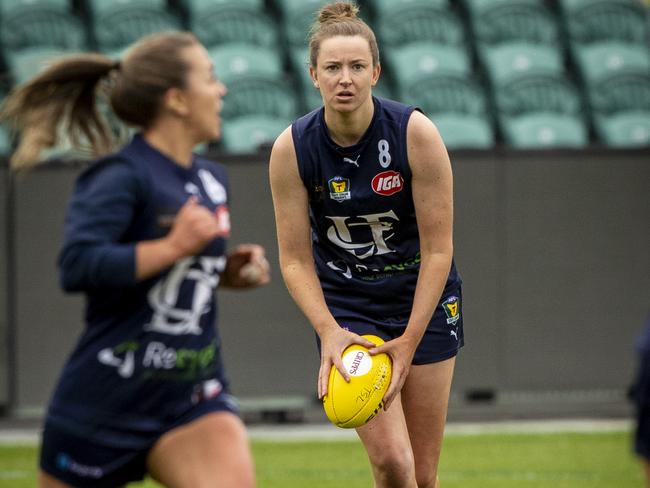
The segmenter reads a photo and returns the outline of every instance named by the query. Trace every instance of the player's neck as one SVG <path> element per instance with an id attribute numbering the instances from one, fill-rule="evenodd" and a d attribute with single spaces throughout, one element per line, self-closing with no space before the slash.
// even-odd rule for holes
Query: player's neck
<path id="1" fill-rule="evenodd" d="M 342 147 L 349 147 L 359 142 L 371 123 L 374 112 L 374 103 L 370 97 L 367 101 L 352 112 L 342 112 L 325 109 L 325 122 L 330 136 L 335 143 Z"/>
<path id="2" fill-rule="evenodd" d="M 153 147 L 182 167 L 189 168 L 192 164 L 192 151 L 195 144 L 189 138 L 179 137 L 177 132 L 171 138 L 170 135 L 175 133 L 155 126 L 143 132 L 144 139 Z"/>

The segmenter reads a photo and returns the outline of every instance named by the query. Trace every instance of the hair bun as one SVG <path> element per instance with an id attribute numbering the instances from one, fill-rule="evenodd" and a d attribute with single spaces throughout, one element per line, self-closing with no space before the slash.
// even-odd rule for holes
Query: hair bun
<path id="1" fill-rule="evenodd" d="M 346 2 L 337 2 L 324 6 L 320 11 L 318 17 L 318 23 L 323 24 L 330 22 L 335 22 L 345 20 L 354 20 L 358 18 L 359 8 L 354 4 Z"/>

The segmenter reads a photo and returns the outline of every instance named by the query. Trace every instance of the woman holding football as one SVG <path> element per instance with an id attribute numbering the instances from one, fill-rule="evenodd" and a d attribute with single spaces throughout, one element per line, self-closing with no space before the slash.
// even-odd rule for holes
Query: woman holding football
<path id="1" fill-rule="evenodd" d="M 230 394 L 221 356 L 221 342 L 215 325 L 217 311 L 216 286 L 247 288 L 267 284 L 270 272 L 261 246 L 247 243 L 227 252 L 229 187 L 225 168 L 192 153 L 195 145 L 220 137 L 219 114 L 226 89 L 215 77 L 211 58 L 195 37 L 188 33 L 153 34 L 136 43 L 119 63 L 96 53 L 74 56 L 53 65 L 11 94 L 3 107 L 2 118 L 11 120 L 20 131 L 21 141 L 11 160 L 16 169 L 36 162 L 41 148 L 55 144 L 62 117 L 72 138 L 88 141 L 99 154 L 110 147 L 111 134 L 94 101 L 100 87 L 107 89 L 109 106 L 122 121 L 141 130 L 124 148 L 101 158 L 79 177 L 67 212 L 64 243 L 59 262 L 62 286 L 66 291 L 83 292 L 86 298 L 86 328 L 66 364 L 49 405 L 42 436 L 39 482 L 40 488 L 122 486 L 149 474 L 165 486 L 196 488 L 206 487 L 247 488 L 255 485 L 252 455 L 235 400 Z"/>
<path id="2" fill-rule="evenodd" d="M 371 348 L 371 354 L 388 353 L 393 361 L 393 377 L 384 399 L 384 411 L 357 431 L 369 455 L 376 487 L 438 487 L 437 470 L 456 355 L 463 344 L 460 277 L 452 259 L 452 175 L 448 154 L 435 126 L 415 107 L 371 96 L 380 74 L 378 47 L 372 30 L 357 16 L 358 8 L 348 3 L 333 3 L 321 8 L 310 39 L 310 73 L 315 87 L 320 90 L 324 106 L 295 121 L 275 142 L 270 159 L 270 178 L 276 216 L 281 268 L 288 290 L 319 336 L 321 359 L 318 383 L 318 397 L 326 395 L 330 370 L 334 366 L 346 379 L 350 378 L 341 361 L 341 352 L 354 342 Z M 373 334 L 387 341 L 378 347 L 362 338 L 361 334 Z"/>

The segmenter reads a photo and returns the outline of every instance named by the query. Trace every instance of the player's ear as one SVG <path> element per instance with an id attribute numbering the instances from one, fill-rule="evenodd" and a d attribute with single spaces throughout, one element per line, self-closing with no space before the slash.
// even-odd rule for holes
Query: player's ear
<path id="1" fill-rule="evenodd" d="M 173 87 L 167 90 L 163 98 L 163 105 L 166 110 L 178 116 L 183 117 L 187 116 L 189 113 L 186 94 L 181 89 Z"/>
<path id="2" fill-rule="evenodd" d="M 309 69 L 310 76 L 312 80 L 314 86 L 318 89 L 320 88 L 318 80 L 316 71 L 313 66 L 310 66 Z"/>
<path id="3" fill-rule="evenodd" d="M 373 66 L 372 87 L 376 86 L 377 83 L 381 72 L 381 67 L 380 63 L 377 63 L 377 64 Z"/>

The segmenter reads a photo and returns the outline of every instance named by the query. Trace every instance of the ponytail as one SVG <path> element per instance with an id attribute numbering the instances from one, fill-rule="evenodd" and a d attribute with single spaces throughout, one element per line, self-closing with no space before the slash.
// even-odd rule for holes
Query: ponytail
<path id="1" fill-rule="evenodd" d="M 29 168 L 38 162 L 43 149 L 56 146 L 59 141 L 59 134 L 62 130 L 75 147 L 90 146 L 93 156 L 99 156 L 115 149 L 116 137 L 99 107 L 97 97 L 102 97 L 115 115 L 126 124 L 144 129 L 149 128 L 159 115 L 163 97 L 169 88 L 185 88 L 189 65 L 182 50 L 200 43 L 193 34 L 185 32 L 163 32 L 146 36 L 131 46 L 122 61 L 115 61 L 101 54 L 80 54 L 65 58 L 55 63 L 27 83 L 17 88 L 8 96 L 0 110 L 0 121 L 9 120 L 20 137 L 18 146 L 11 158 L 12 169 Z"/>
<path id="2" fill-rule="evenodd" d="M 17 170 L 31 167 L 39 161 L 42 150 L 56 146 L 59 142 L 59 133 L 61 128 L 68 134 L 73 145 L 78 147 L 84 144 L 90 145 L 93 155 L 98 155 L 108 152 L 113 146 L 114 138 L 105 118 L 98 109 L 96 101 L 98 84 L 104 79 L 118 66 L 114 60 L 100 54 L 80 54 L 64 58 L 54 63 L 25 84 L 17 88 L 8 96 L 0 110 L 0 120 L 10 120 L 14 132 L 20 133 L 20 139 L 17 147 L 10 160 L 12 168 Z"/>

